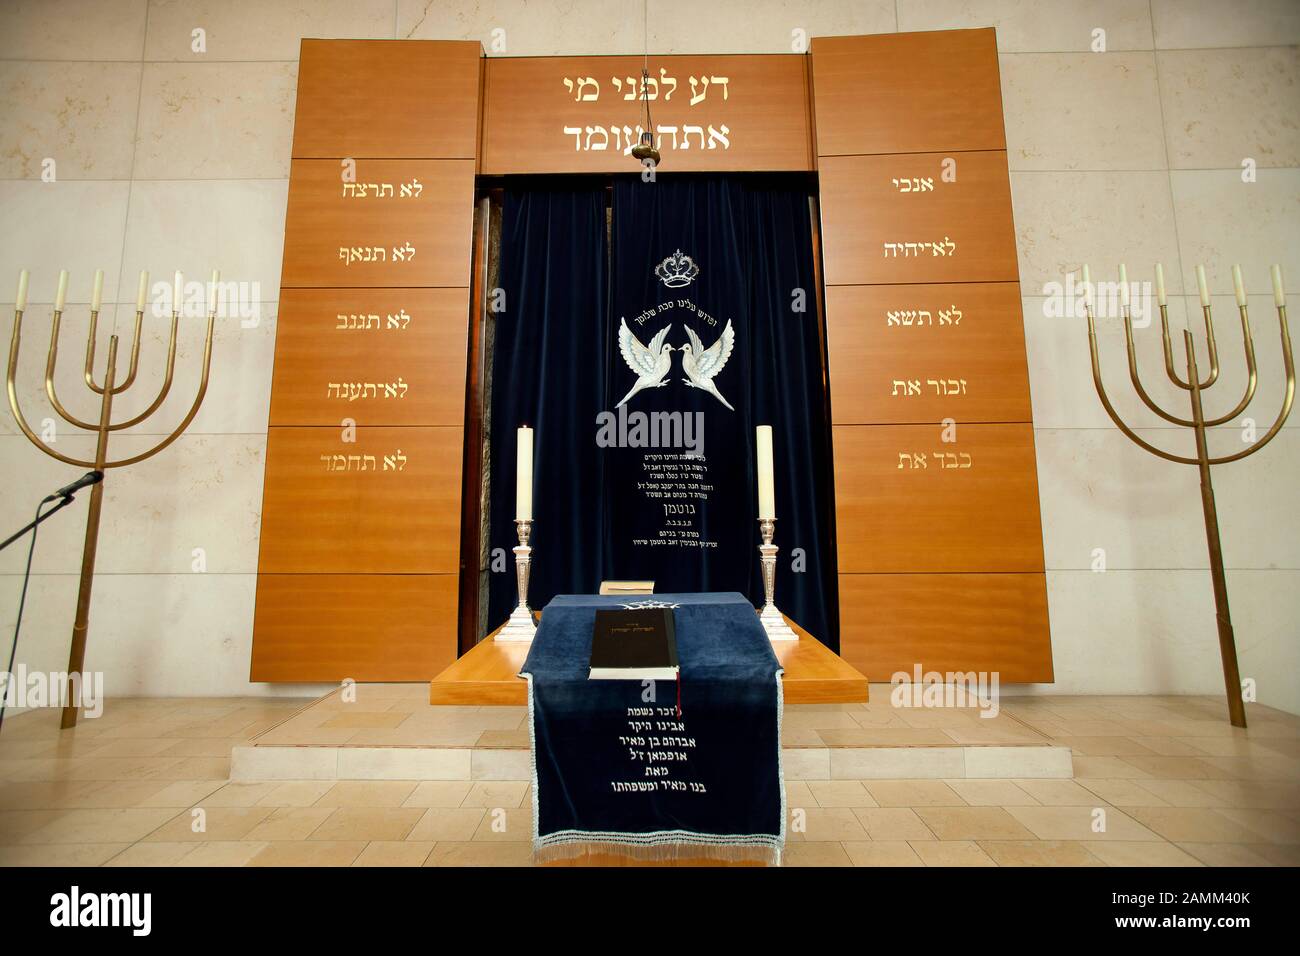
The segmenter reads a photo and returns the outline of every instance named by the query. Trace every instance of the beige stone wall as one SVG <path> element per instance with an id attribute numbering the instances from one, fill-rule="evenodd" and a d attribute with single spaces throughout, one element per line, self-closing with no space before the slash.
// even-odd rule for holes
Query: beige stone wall
<path id="1" fill-rule="evenodd" d="M 113 477 L 106 498 L 88 666 L 106 671 L 108 692 L 187 695 L 280 692 L 247 684 L 263 461 L 299 37 L 477 38 L 509 55 L 641 52 L 641 4 L 591 0 L 471 3 L 376 0 L 51 0 L 7 3 L 0 6 L 0 327 L 7 334 L 18 268 L 33 270 L 21 395 L 36 408 L 57 269 L 73 270 L 60 382 L 73 408 L 90 415 L 78 374 L 93 269 L 107 273 L 102 333 L 129 333 L 138 270 L 163 279 L 178 267 L 198 280 L 212 268 L 261 288 L 260 321 L 251 329 L 227 319 L 219 330 L 210 396 L 186 436 L 154 460 Z M 1195 471 L 1152 460 L 1113 430 L 1092 391 L 1081 322 L 1046 316 L 1048 286 L 1087 260 L 1100 279 L 1126 260 L 1132 279 L 1149 280 L 1154 260 L 1165 262 L 1177 329 L 1197 313 L 1193 268 L 1205 261 L 1215 297 L 1224 369 L 1216 408 L 1234 403 L 1244 379 L 1228 267 L 1240 261 L 1249 283 L 1261 382 L 1254 412 L 1262 432 L 1279 406 L 1281 372 L 1266 267 L 1277 260 L 1300 289 L 1300 6 L 1291 0 L 835 0 L 831 2 L 650 0 L 650 49 L 660 53 L 787 52 L 800 35 L 910 31 L 994 25 L 998 30 L 1035 418 L 1057 682 L 1048 692 L 1216 692 L 1222 690 Z M 1260 700 L 1300 712 L 1300 539 L 1295 475 L 1300 471 L 1300 414 L 1270 448 L 1246 463 L 1221 468 L 1216 479 L 1243 674 L 1258 680 Z M 19 658 L 33 668 L 63 667 L 75 595 L 84 501 L 42 531 Z M 5 412 L 0 417 L 0 532 L 22 524 L 41 495 L 77 475 L 31 448 Z M 194 385 L 202 325 L 195 318 L 184 324 L 175 394 L 149 426 L 120 439 L 118 450 L 144 446 L 181 417 Z M 1105 322 L 1107 376 L 1122 411 L 1152 440 L 1186 452 L 1191 441 L 1140 408 L 1128 391 L 1118 326 Z M 25 551 L 0 554 L 1 634 L 10 635 Z M 156 319 L 141 349 L 146 374 L 129 406 L 138 409 L 160 366 L 165 341 Z M 1147 329 L 1140 344 L 1154 392 L 1173 402 L 1183 396 L 1160 385 L 1158 341 Z M 89 443 L 59 428 L 59 448 L 88 453 Z M 1241 428 L 1214 437 L 1219 451 L 1241 448 Z M 56 161 L 57 183 L 40 181 L 45 158 Z M 194 29 L 206 31 L 206 53 L 190 50 Z M 1106 572 L 1091 571 L 1095 549 L 1105 549 Z M 1097 29 L 1105 30 L 1106 53 L 1092 51 Z M 1257 167 L 1255 182 L 1241 181 L 1247 158 Z"/>

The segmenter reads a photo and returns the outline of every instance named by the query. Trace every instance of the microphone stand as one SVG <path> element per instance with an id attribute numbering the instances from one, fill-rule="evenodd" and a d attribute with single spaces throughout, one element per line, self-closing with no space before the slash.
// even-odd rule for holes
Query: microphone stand
<path id="1" fill-rule="evenodd" d="M 1 551 L 31 531 L 32 539 L 24 575 L 10 656 L 5 675 L 4 687 L 0 694 L 0 727 L 1 729 L 8 700 L 10 686 L 13 680 L 13 669 L 22 618 L 36 540 L 36 530 L 39 525 L 51 516 L 74 501 L 74 496 L 71 492 L 48 496 L 38 504 L 36 516 L 31 522 L 0 543 Z M 54 507 L 42 513 L 41 509 L 48 503 L 57 498 L 58 502 Z"/>
<path id="2" fill-rule="evenodd" d="M 2 550 L 36 528 L 41 523 L 61 509 L 72 503 L 74 499 L 72 495 L 67 495 L 55 507 L 37 517 L 11 536 L 0 543 L 0 550 Z M 46 499 L 40 504 L 44 504 L 51 499 Z"/>

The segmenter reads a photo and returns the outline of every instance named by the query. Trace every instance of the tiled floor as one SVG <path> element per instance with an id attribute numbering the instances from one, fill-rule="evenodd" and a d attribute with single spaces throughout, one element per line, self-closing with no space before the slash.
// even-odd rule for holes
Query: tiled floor
<path id="1" fill-rule="evenodd" d="M 1300 717 L 1251 705 L 1249 731 L 1231 728 L 1217 699 L 1189 697 L 1044 697 L 1003 699 L 1003 710 L 1026 728 L 1074 751 L 1075 779 L 826 780 L 788 781 L 788 865 L 909 866 L 1300 865 Z M 230 750 L 262 735 L 275 740 L 275 729 L 308 702 L 302 700 L 204 699 L 136 699 L 111 704 L 102 717 L 61 733 L 56 712 L 39 711 L 6 719 L 0 739 L 0 865 L 527 865 L 531 826 L 528 784 L 517 781 L 228 781 Z M 515 746 L 526 729 L 520 708 L 459 708 L 434 718 L 416 695 L 396 693 L 319 719 L 320 742 L 394 746 L 425 741 L 434 724 L 447 745 Z M 865 744 L 884 731 L 897 746 L 939 745 L 938 737 L 985 732 L 976 718 L 939 710 L 898 710 L 877 704 L 809 706 L 789 713 L 786 746 Z"/>

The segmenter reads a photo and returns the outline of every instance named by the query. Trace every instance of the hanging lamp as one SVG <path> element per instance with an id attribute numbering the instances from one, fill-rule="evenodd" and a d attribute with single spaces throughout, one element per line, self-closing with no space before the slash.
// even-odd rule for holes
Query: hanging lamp
<path id="1" fill-rule="evenodd" d="M 654 127 L 651 115 L 648 91 L 649 72 L 648 67 L 648 0 L 643 0 L 643 64 L 641 88 L 641 98 L 643 102 L 644 123 L 638 144 L 632 148 L 631 155 L 644 165 L 657 167 L 661 160 L 661 153 L 654 145 Z"/>

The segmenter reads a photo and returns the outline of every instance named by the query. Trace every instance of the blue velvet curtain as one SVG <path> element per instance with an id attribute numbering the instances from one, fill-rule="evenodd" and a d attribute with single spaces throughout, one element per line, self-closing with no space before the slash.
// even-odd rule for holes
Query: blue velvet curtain
<path id="1" fill-rule="evenodd" d="M 525 422 L 536 426 L 535 548 L 530 604 L 541 608 L 556 593 L 591 593 L 604 578 L 654 579 L 658 591 L 736 590 L 761 604 L 754 449 L 756 424 L 773 425 L 778 546 L 777 603 L 785 613 L 831 647 L 838 650 L 832 488 L 807 180 L 779 175 L 714 176 L 661 174 L 653 184 L 634 176 L 614 180 L 608 250 L 601 184 L 539 179 L 514 180 L 506 190 L 499 275 L 511 311 L 496 326 L 493 392 L 491 543 L 508 554 L 513 542 L 514 428 Z M 673 449 L 597 446 L 597 415 L 610 411 L 700 413 L 703 426 L 702 458 L 677 458 Z M 622 323 L 643 346 L 664 328 L 672 363 L 661 387 L 644 387 L 616 406 L 639 380 L 618 348 Z M 682 467 L 707 492 L 692 500 L 693 513 L 682 520 L 666 519 L 662 502 L 644 491 L 655 483 L 649 467 Z M 709 382 L 686 384 L 684 345 L 708 348 L 729 333 L 733 341 L 730 358 Z M 514 603 L 513 565 L 491 576 L 490 625 L 501 623 Z M 683 284 L 687 267 L 675 253 L 690 257 L 697 272 Z"/>
<path id="2" fill-rule="evenodd" d="M 518 543 L 515 524 L 516 428 L 525 424 L 534 428 L 533 553 L 530 606 L 539 610 L 557 593 L 593 593 L 599 586 L 603 536 L 601 528 L 602 465 L 591 424 L 604 405 L 607 340 L 607 273 L 606 190 L 602 181 L 531 177 L 509 182 L 503 200 L 498 282 L 505 295 L 505 311 L 495 314 L 492 357 L 489 540 L 494 558 L 489 579 L 489 630 L 501 625 L 517 601 L 512 548 Z"/>
<path id="3" fill-rule="evenodd" d="M 668 386 L 631 401 L 646 408 L 698 410 L 704 414 L 709 499 L 695 520 L 714 548 L 684 550 L 672 560 L 627 546 L 628 529 L 644 529 L 635 510 L 621 508 L 634 469 L 619 467 L 636 453 L 622 448 L 607 453 L 606 571 L 610 575 L 655 578 L 658 591 L 738 590 L 760 605 L 762 590 L 758 552 L 755 425 L 773 425 L 778 557 L 777 604 L 791 617 L 832 647 L 838 647 L 834 569 L 830 538 L 831 486 L 807 181 L 789 176 L 661 176 L 651 185 L 630 177 L 614 185 L 610 330 L 624 317 L 632 329 L 652 306 L 655 313 L 639 327 L 647 334 L 670 323 L 669 342 L 679 347 L 689 339 L 688 326 L 706 348 L 732 328 L 733 354 L 712 381 L 722 399 L 682 380 L 680 352 L 676 352 Z M 668 286 L 661 275 L 681 270 L 680 260 L 662 263 L 678 251 L 691 257 L 699 271 L 688 285 Z M 632 375 L 614 358 L 613 392 Z"/>

